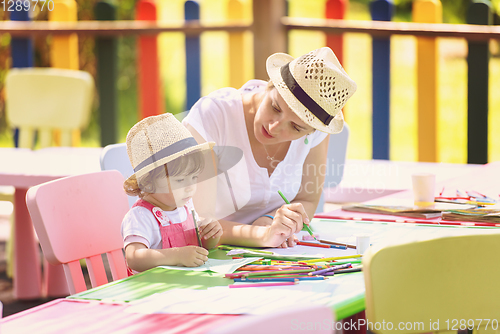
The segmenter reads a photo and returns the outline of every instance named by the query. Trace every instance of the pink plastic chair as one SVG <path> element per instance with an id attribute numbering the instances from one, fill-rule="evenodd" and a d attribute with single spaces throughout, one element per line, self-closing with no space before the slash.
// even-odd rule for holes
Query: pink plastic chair
<path id="1" fill-rule="evenodd" d="M 121 222 L 129 208 L 127 198 L 122 186 L 124 180 L 120 172 L 113 170 L 67 177 L 33 187 L 28 190 L 26 198 L 28 208 L 44 254 L 49 263 L 57 265 L 62 263 L 71 295 L 87 289 L 79 259 L 85 259 L 91 282 L 92 288 L 109 282 L 101 255 L 106 253 L 113 280 L 127 277 L 126 265 L 123 253 L 123 242 L 120 231 Z"/>

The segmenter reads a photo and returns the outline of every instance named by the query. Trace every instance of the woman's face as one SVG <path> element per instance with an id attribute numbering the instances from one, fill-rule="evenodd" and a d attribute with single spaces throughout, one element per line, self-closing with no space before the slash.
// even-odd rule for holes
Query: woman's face
<path id="1" fill-rule="evenodd" d="M 276 87 L 266 92 L 259 106 L 254 119 L 254 133 L 256 138 L 261 144 L 268 145 L 294 140 L 312 132 L 313 128 L 301 120 L 289 107 L 278 92 Z"/>

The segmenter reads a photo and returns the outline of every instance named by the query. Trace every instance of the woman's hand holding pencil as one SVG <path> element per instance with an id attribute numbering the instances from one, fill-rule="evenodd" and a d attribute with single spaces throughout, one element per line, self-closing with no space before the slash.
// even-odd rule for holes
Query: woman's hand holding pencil
<path id="1" fill-rule="evenodd" d="M 302 230 L 304 223 L 309 223 L 308 217 L 302 204 L 300 203 L 295 203 L 291 204 L 285 204 L 277 210 L 272 223 L 269 228 L 266 237 L 266 243 L 271 247 L 281 247 L 286 248 L 295 246 L 296 242 L 294 236 L 294 234 Z"/>

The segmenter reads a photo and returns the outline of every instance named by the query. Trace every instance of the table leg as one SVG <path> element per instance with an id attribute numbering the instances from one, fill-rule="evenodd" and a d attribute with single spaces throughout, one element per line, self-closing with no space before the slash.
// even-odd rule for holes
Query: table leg
<path id="1" fill-rule="evenodd" d="M 14 196 L 15 222 L 14 227 L 15 231 L 14 236 L 14 275 L 13 279 L 14 295 L 16 299 L 36 299 L 42 297 L 41 265 L 38 246 L 35 236 L 34 230 L 25 201 L 27 189 L 20 189 L 16 188 Z"/>
<path id="2" fill-rule="evenodd" d="M 343 324 L 343 329 L 342 334 L 366 334 L 367 332 L 366 320 L 365 311 L 362 311 L 342 320 Z"/>

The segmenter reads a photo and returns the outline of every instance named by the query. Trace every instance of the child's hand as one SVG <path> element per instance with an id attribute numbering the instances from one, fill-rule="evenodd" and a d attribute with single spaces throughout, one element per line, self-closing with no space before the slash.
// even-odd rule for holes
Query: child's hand
<path id="1" fill-rule="evenodd" d="M 309 223 L 308 217 L 302 204 L 300 203 L 294 203 L 290 204 L 284 205 L 277 210 L 273 221 L 266 236 L 266 243 L 271 247 L 283 247 L 294 246 L 295 242 L 293 235 L 298 232 L 301 231 L 304 223 Z"/>
<path id="2" fill-rule="evenodd" d="M 218 221 L 208 218 L 201 222 L 199 229 L 200 238 L 205 239 L 203 240 L 208 240 L 209 238 L 218 239 L 222 236 L 223 230 L 222 232 L 222 227 Z"/>
<path id="3" fill-rule="evenodd" d="M 208 259 L 208 251 L 202 247 L 194 246 L 186 246 L 178 248 L 178 262 L 182 265 L 188 267 L 196 267 L 204 264 Z"/>

